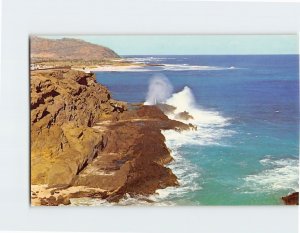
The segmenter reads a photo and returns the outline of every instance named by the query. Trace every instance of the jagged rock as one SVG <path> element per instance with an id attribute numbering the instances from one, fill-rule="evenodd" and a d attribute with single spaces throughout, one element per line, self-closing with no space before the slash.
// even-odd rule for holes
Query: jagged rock
<path id="1" fill-rule="evenodd" d="M 103 86 L 97 83 L 93 74 L 87 74 L 78 71 L 64 70 L 56 71 L 32 72 L 31 79 L 31 180 L 33 184 L 44 184 L 55 185 L 70 184 L 75 175 L 80 171 L 87 161 L 92 159 L 102 145 L 102 139 L 103 135 L 98 131 L 91 128 L 103 113 L 109 113 L 114 111 L 116 104 L 121 109 L 126 109 L 126 103 L 111 100 L 109 91 Z"/>
<path id="2" fill-rule="evenodd" d="M 60 194 L 57 198 L 53 196 L 51 196 L 47 198 L 45 197 L 40 199 L 40 204 L 46 206 L 54 206 L 63 205 L 67 205 L 71 204 L 70 200 L 68 199 L 70 198 L 64 197 L 61 195 Z"/>
<path id="3" fill-rule="evenodd" d="M 171 105 L 160 103 L 156 104 L 156 106 L 166 114 L 170 114 L 174 113 L 174 112 L 176 109 L 177 108 Z"/>
<path id="4" fill-rule="evenodd" d="M 194 117 L 190 115 L 187 111 L 183 111 L 185 112 L 181 112 L 175 115 L 175 119 L 182 120 L 187 120 L 194 119 Z"/>
<path id="5" fill-rule="evenodd" d="M 66 197 L 64 197 L 61 195 L 60 194 L 57 198 L 57 201 L 59 205 L 62 204 L 63 205 L 67 205 L 71 204 L 70 199 Z"/>
<path id="6" fill-rule="evenodd" d="M 115 112 L 122 113 L 122 112 L 127 110 L 127 103 L 120 101 L 115 101 L 111 100 L 110 103 L 110 104 L 113 108 L 113 110 L 111 111 Z"/>
<path id="7" fill-rule="evenodd" d="M 97 83 L 94 75 L 70 70 L 59 70 L 32 72 L 31 79 L 31 184 L 54 189 L 51 191 L 47 190 L 40 193 L 32 192 L 32 200 L 42 205 L 57 205 L 70 203 L 70 198 L 86 197 L 99 198 L 104 198 L 110 201 L 117 202 L 126 194 L 131 196 L 140 195 L 149 195 L 155 193 L 157 189 L 178 185 L 177 177 L 165 165 L 173 160 L 168 149 L 165 144 L 165 139 L 160 130 L 191 130 L 192 126 L 175 120 L 171 120 L 156 106 L 137 106 L 129 111 L 126 103 L 110 99 L 110 92 L 103 86 Z"/>
<path id="8" fill-rule="evenodd" d="M 102 150 L 100 155 L 77 176 L 74 185 L 105 189 L 112 194 L 109 195 L 109 201 L 115 201 L 120 199 L 124 194 L 137 195 L 141 194 L 146 195 L 153 194 L 158 189 L 178 185 L 177 178 L 170 169 L 165 167 L 166 164 L 173 160 L 168 149 L 165 144 L 165 139 L 161 132 L 162 129 L 166 130 L 178 128 L 187 130 L 191 127 L 178 121 L 171 120 L 162 113 L 162 111 L 155 106 L 142 106 L 135 110 L 125 112 L 119 115 L 119 120 L 106 125 L 108 141 L 106 147 Z"/>
<path id="9" fill-rule="evenodd" d="M 299 205 L 299 192 L 295 192 L 293 193 L 292 193 L 286 196 L 282 197 L 282 201 L 283 200 L 285 205 Z"/>

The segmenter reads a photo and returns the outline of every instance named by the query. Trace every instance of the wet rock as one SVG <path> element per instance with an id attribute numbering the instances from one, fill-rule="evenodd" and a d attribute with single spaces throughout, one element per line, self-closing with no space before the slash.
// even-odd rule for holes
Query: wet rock
<path id="1" fill-rule="evenodd" d="M 194 119 L 194 117 L 190 115 L 187 111 L 183 111 L 185 112 L 181 112 L 175 115 L 175 119 L 182 120 L 187 120 L 185 121 L 189 120 Z"/>
<path id="2" fill-rule="evenodd" d="M 281 198 L 283 201 L 285 205 L 299 205 L 299 192 L 296 192 L 292 193 L 288 195 Z"/>
<path id="3" fill-rule="evenodd" d="M 61 195 L 60 194 L 57 198 L 57 201 L 58 205 L 62 204 L 63 205 L 67 205 L 71 204 L 70 199 L 66 197 L 64 197 Z"/>
<path id="4" fill-rule="evenodd" d="M 177 108 L 171 105 L 160 103 L 156 105 L 157 107 L 167 115 L 169 114 L 173 114 L 176 109 Z"/>
<path id="5" fill-rule="evenodd" d="M 191 127 L 178 121 L 170 120 L 157 106 L 140 106 L 139 108 L 120 114 L 118 121 L 112 122 L 107 126 L 107 145 L 101 152 L 101 156 L 94 159 L 76 178 L 74 185 L 105 189 L 109 192 L 107 200 L 111 202 L 118 202 L 125 194 L 134 195 L 149 195 L 154 193 L 158 189 L 178 185 L 177 177 L 165 165 L 173 160 L 168 149 L 165 144 L 165 139 L 161 132 L 162 129 L 174 129 L 187 130 Z"/>

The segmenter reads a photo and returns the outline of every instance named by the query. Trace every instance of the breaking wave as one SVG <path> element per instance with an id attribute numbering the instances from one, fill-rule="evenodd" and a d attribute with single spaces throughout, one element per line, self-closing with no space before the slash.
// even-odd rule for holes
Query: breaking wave
<path id="1" fill-rule="evenodd" d="M 172 201 L 176 199 L 179 200 L 185 195 L 201 189 L 201 172 L 200 168 L 193 164 L 186 158 L 181 146 L 192 145 L 218 145 L 222 144 L 222 139 L 225 137 L 229 137 L 236 132 L 227 129 L 226 126 L 230 125 L 230 119 L 222 116 L 219 112 L 207 110 L 200 107 L 196 101 L 193 92 L 189 87 L 185 86 L 181 91 L 172 94 L 170 97 L 163 101 L 155 102 L 158 103 L 162 103 L 174 106 L 176 109 L 171 113 L 167 114 L 170 119 L 175 119 L 178 114 L 183 112 L 187 112 L 193 118 L 185 120 L 179 119 L 181 121 L 185 123 L 190 123 L 197 127 L 197 130 L 192 130 L 179 132 L 172 130 L 167 130 L 162 132 L 166 139 L 166 145 L 171 150 L 171 154 L 174 159 L 168 166 L 178 178 L 180 186 L 168 188 L 162 190 L 158 190 L 158 195 L 153 195 L 151 198 L 157 202 L 166 204 L 167 203 L 173 203 Z M 151 104 L 148 99 L 144 104 Z M 188 196 L 183 199 L 188 200 Z"/>
<path id="2" fill-rule="evenodd" d="M 271 156 L 266 156 L 264 159 L 260 160 L 260 164 L 265 168 L 260 172 L 256 174 L 250 175 L 244 178 L 245 184 L 245 188 L 250 192 L 261 192 L 263 193 L 277 191 L 285 191 L 294 192 L 299 190 L 299 160 L 295 158 L 278 159 Z"/>
<path id="3" fill-rule="evenodd" d="M 224 128 L 230 124 L 230 119 L 223 117 L 220 113 L 216 111 L 212 111 L 201 108 L 196 102 L 192 91 L 189 87 L 185 86 L 182 91 L 173 94 L 165 103 L 176 107 L 175 111 L 167 115 L 171 119 L 176 119 L 176 116 L 181 113 L 184 112 L 188 113 L 193 119 L 185 120 L 179 120 L 187 123 L 191 123 L 197 127 L 197 131 L 185 131 L 181 132 L 171 131 L 165 131 L 164 133 L 167 139 L 173 143 L 178 145 L 189 144 L 205 145 L 214 144 L 220 144 L 220 139 L 226 136 L 229 136 L 234 132 Z"/>
<path id="4" fill-rule="evenodd" d="M 133 62 L 139 65 L 141 64 L 145 64 L 145 66 L 140 66 L 138 67 L 134 66 L 128 67 L 124 66 L 123 69 L 119 67 L 118 67 L 114 69 L 114 67 L 110 67 L 110 71 L 118 71 L 134 72 L 138 72 L 169 71 L 203 71 L 224 70 L 229 70 L 240 69 L 238 68 L 233 66 L 227 67 L 218 66 L 196 65 L 186 64 L 188 63 L 178 64 L 164 63 L 164 61 L 167 61 L 176 59 L 177 58 L 167 57 L 153 57 L 149 56 L 151 57 L 143 57 L 127 58 L 124 60 L 131 62 Z"/>
<path id="5" fill-rule="evenodd" d="M 160 103 L 171 105 L 176 107 L 173 113 L 167 114 L 170 119 L 176 119 L 177 114 L 185 111 L 193 117 L 193 119 L 184 120 L 178 119 L 185 123 L 190 123 L 197 127 L 197 130 L 192 130 L 179 132 L 172 130 L 167 130 L 162 132 L 166 139 L 166 144 L 169 149 L 174 160 L 167 165 L 178 178 L 179 187 L 169 187 L 157 190 L 156 193 L 148 197 L 142 196 L 131 197 L 127 195 L 121 199 L 119 203 L 115 204 L 102 200 L 96 199 L 82 198 L 71 200 L 72 205 L 91 205 L 95 206 L 100 205 L 127 205 L 143 206 L 147 205 L 156 206 L 189 205 L 189 204 L 196 205 L 195 201 L 189 202 L 189 194 L 202 189 L 201 184 L 203 183 L 201 173 L 201 169 L 186 158 L 186 155 L 182 147 L 188 145 L 218 145 L 222 144 L 222 138 L 231 136 L 234 132 L 225 128 L 230 124 L 230 119 L 223 117 L 219 112 L 204 109 L 198 105 L 190 88 L 186 86 L 180 91 L 176 93 L 172 93 L 173 88 L 167 77 L 160 75 L 155 75 L 149 84 L 148 93 L 144 105 L 152 105 Z"/>

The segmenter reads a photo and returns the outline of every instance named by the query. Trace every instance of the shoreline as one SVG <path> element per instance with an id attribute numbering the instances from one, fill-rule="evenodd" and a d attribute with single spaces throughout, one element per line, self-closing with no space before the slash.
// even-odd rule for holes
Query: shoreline
<path id="1" fill-rule="evenodd" d="M 69 205 L 71 198 L 87 197 L 100 198 L 117 203 L 126 195 L 132 197 L 141 195 L 145 197 L 154 194 L 157 190 L 179 185 L 176 177 L 166 165 L 174 159 L 166 145 L 162 130 L 193 130 L 192 125 L 187 125 L 179 121 L 169 119 L 157 106 L 134 105 L 129 111 L 127 103 L 110 99 L 110 92 L 100 84 L 96 83 L 95 75 L 72 70 L 45 70 L 41 72 L 36 71 L 31 74 L 31 138 L 32 142 L 31 153 L 31 178 L 32 190 L 31 195 L 32 205 Z M 93 109 L 92 115 L 88 115 L 83 112 L 89 112 Z M 74 109 L 70 113 L 68 109 Z M 86 110 L 82 110 L 83 106 Z M 73 114 L 69 116 L 65 114 Z"/>
<path id="2" fill-rule="evenodd" d="M 63 102 L 56 102 L 60 94 L 67 90 L 67 97 L 74 95 L 76 101 L 89 103 L 91 100 L 90 109 L 95 105 L 99 107 L 99 111 L 90 119 L 85 115 L 78 112 L 73 116 L 62 121 L 63 130 L 62 134 L 72 141 L 74 136 L 78 137 L 81 141 L 86 136 L 92 141 L 92 146 L 84 158 L 80 158 L 80 163 L 70 176 L 73 183 L 64 184 L 62 189 L 61 184 L 52 185 L 56 178 L 52 178 L 52 184 L 46 187 L 42 184 L 37 187 L 33 184 L 31 196 L 33 206 L 40 205 L 71 205 L 70 199 L 79 198 L 96 198 L 109 201 L 107 203 L 117 203 L 128 194 L 130 198 L 138 197 L 142 201 L 152 203 L 151 198 L 146 198 L 156 193 L 163 192 L 165 188 L 179 186 L 178 177 L 168 165 L 174 158 L 170 153 L 170 148 L 168 148 L 165 140 L 150 145 L 162 145 L 167 148 L 168 152 L 167 158 L 159 157 L 159 161 L 153 161 L 157 164 L 164 170 L 163 174 L 167 177 L 164 184 L 157 184 L 158 178 L 155 182 L 151 182 L 147 188 L 134 185 L 145 179 L 149 181 L 147 175 L 133 172 L 134 176 L 140 176 L 134 181 L 123 180 L 124 176 L 130 174 L 130 169 L 136 169 L 136 167 L 131 167 L 133 156 L 129 159 L 118 152 L 112 151 L 112 147 L 106 152 L 107 143 L 112 140 L 123 143 L 128 142 L 128 138 L 120 138 L 118 134 L 128 133 L 126 129 L 134 127 L 137 125 L 148 125 L 154 128 L 160 125 L 154 137 L 161 134 L 165 137 L 161 130 L 166 126 L 169 130 L 193 130 L 191 126 L 187 127 L 182 123 L 177 123 L 172 126 L 170 119 L 166 119 L 167 114 L 160 114 L 164 111 L 155 110 L 150 106 L 144 106 L 141 104 L 132 105 L 130 110 L 128 110 L 128 103 L 118 101 L 110 99 L 110 92 L 100 84 L 95 82 L 95 75 L 91 73 L 85 73 L 68 69 L 61 69 L 57 68 L 46 70 L 36 70 L 30 74 L 39 77 L 41 82 L 36 86 L 37 90 L 42 87 L 42 96 L 37 98 L 33 94 L 32 110 L 41 107 L 34 115 L 33 125 L 40 125 L 44 123 L 45 117 L 53 123 L 53 119 L 48 119 L 49 114 L 56 117 L 68 108 L 61 108 Z M 113 187 L 109 187 L 111 180 L 106 180 L 110 175 L 114 175 L 116 170 L 118 170 L 128 162 L 131 166 L 124 168 L 118 176 L 119 181 L 115 183 Z M 74 126 L 69 124 L 77 114 L 81 114 L 78 122 L 81 128 L 78 133 L 72 130 Z M 59 85 L 49 89 L 48 84 L 43 87 L 43 82 L 48 83 L 51 79 L 63 82 L 66 87 L 61 88 Z M 282 204 L 295 204 L 295 193 L 290 199 L 289 196 L 282 197 Z M 107 164 L 102 164 L 100 168 L 97 153 L 104 153 Z M 58 172 L 64 174 L 65 171 L 61 171 L 61 162 L 65 163 L 65 161 L 61 161 L 57 164 Z M 103 183 L 97 181 L 99 177 L 105 177 L 106 181 Z M 108 135 L 106 131 L 116 131 L 117 133 L 113 135 Z M 182 112 L 181 116 L 189 118 L 188 113 Z M 70 109 L 78 108 L 80 106 L 74 105 L 69 105 Z M 131 131 L 133 135 L 143 128 L 138 126 L 138 131 Z M 53 103 L 58 107 L 57 112 L 53 110 Z M 99 100 L 105 107 L 98 106 Z M 142 140 L 142 144 L 147 140 L 148 136 Z M 90 146 L 91 141 L 83 143 Z M 37 131 L 42 132 L 46 129 L 42 128 Z M 43 101 L 46 106 L 39 106 Z M 92 94 L 102 92 L 99 96 Z M 61 148 L 58 148 L 58 153 L 61 153 Z M 144 164 L 150 161 L 140 161 Z M 103 185 L 107 185 L 105 189 L 101 188 Z M 178 129 L 176 124 L 177 124 L 182 125 Z M 136 141 L 129 145 L 134 146 Z M 124 150 L 124 145 L 120 148 Z M 172 176 L 171 180 L 167 180 Z"/>
<path id="3" fill-rule="evenodd" d="M 87 73 L 95 72 L 100 71 L 104 71 L 113 72 L 117 71 L 118 72 L 125 71 L 129 71 L 138 69 L 142 69 L 148 66 L 146 65 L 137 65 L 131 64 L 133 65 L 109 65 L 99 66 L 92 68 L 88 68 L 88 67 L 84 69 L 82 68 L 76 68 L 72 67 L 71 69 L 84 72 Z"/>
<path id="4" fill-rule="evenodd" d="M 46 206 L 69 205 L 73 205 L 77 202 L 76 199 L 85 198 L 98 199 L 107 203 L 103 205 L 119 205 L 119 202 L 124 198 L 129 198 L 151 204 L 155 202 L 151 198 L 163 191 L 164 189 L 179 186 L 178 179 L 167 165 L 174 160 L 174 158 L 167 147 L 161 130 L 158 130 L 155 137 L 162 136 L 159 140 L 161 144 L 153 147 L 153 142 L 151 146 L 155 151 L 163 149 L 165 154 L 157 153 L 154 159 L 155 163 L 157 167 L 155 170 L 155 174 L 151 171 L 143 166 L 139 168 L 145 170 L 148 174 L 144 174 L 134 182 L 150 182 L 147 187 L 135 186 L 133 182 L 133 187 L 127 186 L 113 190 L 103 189 L 99 188 L 98 178 L 95 178 L 95 175 L 99 177 L 104 176 L 115 175 L 107 170 L 105 172 L 97 170 L 99 167 L 99 159 L 105 159 L 107 153 L 105 151 L 88 164 L 82 171 L 76 179 L 75 183 L 65 188 L 57 186 L 52 187 L 48 185 L 31 185 L 31 204 L 34 206 L 46 205 Z M 150 123 L 151 127 L 157 124 L 161 124 L 157 120 L 147 119 L 130 119 L 130 121 L 126 120 L 118 120 L 117 124 L 130 123 L 131 124 Z M 112 126 L 111 122 L 98 123 L 92 128 L 102 131 L 104 128 Z M 142 155 L 144 162 L 149 160 L 148 146 L 147 149 L 143 149 Z M 138 143 L 130 144 L 129 147 L 136 147 L 140 148 L 141 144 L 145 144 L 145 140 L 143 139 Z M 185 130 L 189 130 L 189 127 L 184 125 L 178 124 Z M 163 126 L 169 130 L 174 126 L 167 125 Z M 151 178 L 153 180 L 148 180 L 149 173 L 152 173 Z M 161 166 L 167 173 L 160 169 L 156 169 Z M 109 156 L 115 153 L 108 153 Z M 153 179 L 153 178 L 158 175 L 160 176 Z M 162 179 L 162 175 L 167 177 L 163 178 Z M 148 137 L 146 133 L 144 137 Z"/>
<path id="5" fill-rule="evenodd" d="M 137 69 L 141 68 L 157 66 L 165 66 L 161 64 L 156 64 L 140 62 L 136 62 L 128 60 L 125 58 L 119 58 L 117 59 L 95 60 L 88 61 L 80 60 L 52 60 L 47 61 L 47 60 L 36 61 L 31 64 L 30 70 L 33 71 L 45 70 L 56 69 L 62 69 L 66 68 L 83 72 L 88 73 L 95 71 L 125 71 L 133 69 Z"/>

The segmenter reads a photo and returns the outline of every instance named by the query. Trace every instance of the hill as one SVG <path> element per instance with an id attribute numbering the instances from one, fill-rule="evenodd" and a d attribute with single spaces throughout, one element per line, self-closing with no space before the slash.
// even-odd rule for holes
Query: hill
<path id="1" fill-rule="evenodd" d="M 106 47 L 90 43 L 82 40 L 69 38 L 55 39 L 48 39 L 35 36 L 30 38 L 30 50 L 32 62 L 39 61 L 64 60 L 83 60 L 87 61 L 96 60 L 103 60 L 108 59 L 119 58 L 118 54 L 117 54 L 112 50 Z"/>

